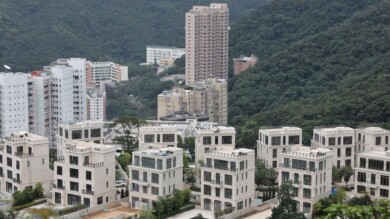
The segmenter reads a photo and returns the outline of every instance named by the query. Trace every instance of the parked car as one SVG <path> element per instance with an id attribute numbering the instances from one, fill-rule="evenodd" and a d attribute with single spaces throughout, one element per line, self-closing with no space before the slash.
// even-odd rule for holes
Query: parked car
<path id="1" fill-rule="evenodd" d="M 116 182 L 116 187 L 121 187 L 125 186 L 125 183 L 123 181 L 119 180 L 117 181 Z"/>

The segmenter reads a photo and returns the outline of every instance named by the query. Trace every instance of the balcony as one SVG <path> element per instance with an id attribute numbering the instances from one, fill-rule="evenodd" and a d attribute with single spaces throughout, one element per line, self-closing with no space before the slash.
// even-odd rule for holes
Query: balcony
<path id="1" fill-rule="evenodd" d="M 100 162 L 98 163 L 83 163 L 83 166 L 92 168 L 96 168 L 104 166 L 104 162 Z"/>
<path id="2" fill-rule="evenodd" d="M 21 158 L 32 157 L 35 155 L 32 153 L 23 153 L 16 152 L 15 151 L 14 156 L 16 156 Z"/>
<path id="3" fill-rule="evenodd" d="M 12 181 L 19 184 L 22 184 L 22 181 L 19 179 L 15 178 L 14 177 Z"/>
<path id="4" fill-rule="evenodd" d="M 65 186 L 61 185 L 57 186 L 56 184 L 53 184 L 53 188 L 56 189 L 60 189 L 65 190 Z"/>
<path id="5" fill-rule="evenodd" d="M 94 191 L 90 190 L 87 190 L 83 189 L 82 192 L 82 194 L 90 195 L 94 195 Z"/>
<path id="6" fill-rule="evenodd" d="M 281 168 L 286 168 L 295 170 L 300 171 L 314 172 L 318 172 L 318 169 L 316 168 L 307 168 L 309 167 L 304 168 L 300 168 L 292 167 L 291 165 L 280 163 L 279 166 Z M 323 170 L 325 170 L 324 168 Z"/>

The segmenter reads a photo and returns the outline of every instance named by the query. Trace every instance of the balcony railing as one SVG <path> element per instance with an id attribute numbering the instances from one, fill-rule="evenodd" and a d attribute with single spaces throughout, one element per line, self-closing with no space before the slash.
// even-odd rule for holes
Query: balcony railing
<path id="1" fill-rule="evenodd" d="M 104 166 L 104 162 L 100 162 L 98 163 L 83 163 L 83 166 L 87 167 L 96 168 Z"/>
<path id="2" fill-rule="evenodd" d="M 316 172 L 319 170 L 316 168 L 307 168 L 309 167 L 302 168 L 298 168 L 294 167 L 291 165 L 281 163 L 280 165 L 279 163 L 279 167 L 282 168 L 287 168 L 296 170 L 307 171 L 312 172 Z"/>
<path id="3" fill-rule="evenodd" d="M 28 157 L 32 157 L 35 155 L 32 153 L 21 153 L 15 152 L 14 155 L 15 156 L 22 158 Z"/>
<path id="4" fill-rule="evenodd" d="M 94 191 L 90 190 L 84 190 L 83 188 L 82 193 L 82 194 L 93 195 L 94 195 Z"/>
<path id="5" fill-rule="evenodd" d="M 60 189 L 65 190 L 65 186 L 61 185 L 57 186 L 56 184 L 53 184 L 53 188 L 58 189 Z"/>

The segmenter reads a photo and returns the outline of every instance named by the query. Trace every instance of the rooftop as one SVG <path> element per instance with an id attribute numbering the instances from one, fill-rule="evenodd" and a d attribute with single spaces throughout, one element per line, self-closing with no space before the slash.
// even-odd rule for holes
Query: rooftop
<path id="1" fill-rule="evenodd" d="M 206 155 L 219 157 L 228 158 L 241 158 L 254 155 L 255 154 L 254 150 L 243 148 L 241 148 L 235 149 L 226 148 L 222 150 L 214 150 L 206 151 L 205 154 Z"/>
<path id="2" fill-rule="evenodd" d="M 358 128 L 357 130 L 373 135 L 374 134 L 390 134 L 390 130 L 388 130 L 378 127 L 365 127 L 363 128 Z"/>
<path id="3" fill-rule="evenodd" d="M 259 132 L 272 135 L 273 134 L 302 134 L 302 129 L 298 127 L 291 127 L 285 126 L 287 127 L 261 127 L 259 130 Z"/>
<path id="4" fill-rule="evenodd" d="M 283 154 L 298 157 L 311 158 L 313 159 L 320 158 L 328 156 L 332 156 L 332 151 L 328 149 L 320 148 L 312 149 L 308 146 L 296 145 L 288 149 L 284 152 L 281 153 Z"/>
<path id="5" fill-rule="evenodd" d="M 327 126 L 329 127 L 316 127 L 314 130 L 314 132 L 321 133 L 325 135 L 328 134 L 354 134 L 355 130 L 353 128 L 342 126 L 332 127 Z"/>
<path id="6" fill-rule="evenodd" d="M 75 140 L 72 140 L 65 143 L 65 148 L 67 151 L 74 152 L 82 153 L 89 152 L 115 152 L 115 148 L 117 148 L 113 145 L 109 145 L 97 144 L 90 142 L 79 141 Z"/>
<path id="7" fill-rule="evenodd" d="M 157 150 L 155 149 L 148 149 L 146 150 L 133 152 L 134 155 L 146 155 L 158 157 L 164 157 L 175 154 L 182 152 L 182 150 L 181 148 L 171 147 L 165 147 L 167 148 L 162 148 Z"/>
<path id="8" fill-rule="evenodd" d="M 174 112 L 174 114 L 169 115 L 160 117 L 159 119 L 165 121 L 185 121 L 188 119 L 198 119 L 196 120 L 200 122 L 203 121 L 208 121 L 209 119 L 210 118 L 206 115 L 196 114 L 191 114 L 185 111 L 176 111 L 178 112 Z"/>
<path id="9" fill-rule="evenodd" d="M 196 130 L 203 132 L 211 133 L 209 132 L 218 133 L 218 132 L 225 133 L 236 133 L 234 127 L 220 126 L 219 127 L 216 123 L 210 122 L 201 122 L 203 123 L 199 123 L 196 127 Z"/>
<path id="10" fill-rule="evenodd" d="M 386 148 L 385 147 L 377 146 L 369 146 L 371 147 L 367 147 L 365 151 L 358 154 L 358 156 L 368 157 L 384 159 L 390 159 L 390 151 L 385 151 Z"/>
<path id="11" fill-rule="evenodd" d="M 171 46 L 167 46 L 153 45 L 147 45 L 147 50 L 148 48 L 157 49 L 177 49 L 177 47 Z"/>
<path id="12" fill-rule="evenodd" d="M 19 131 L 21 132 L 15 132 L 10 135 L 10 136 L 5 138 L 5 141 L 14 142 L 31 141 L 47 141 L 48 143 L 48 139 L 44 137 L 27 132 L 23 131 Z"/>
<path id="13" fill-rule="evenodd" d="M 60 126 L 68 128 L 75 127 L 92 127 L 90 126 L 97 127 L 103 127 L 104 123 L 105 122 L 97 121 L 93 121 L 89 120 L 87 121 L 62 121 L 64 122 L 60 123 Z"/>

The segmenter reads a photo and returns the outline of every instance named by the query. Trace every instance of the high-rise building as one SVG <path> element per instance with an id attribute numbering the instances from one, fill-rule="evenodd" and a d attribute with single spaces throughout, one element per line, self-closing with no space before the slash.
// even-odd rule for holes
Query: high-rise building
<path id="1" fill-rule="evenodd" d="M 185 80 L 186 85 L 190 85 L 202 80 L 204 80 L 212 76 L 219 79 L 228 79 L 228 42 L 229 20 L 229 12 L 227 4 L 212 4 L 209 6 L 194 6 L 190 11 L 186 13 L 185 24 L 186 57 Z"/>
<path id="2" fill-rule="evenodd" d="M 100 89 L 88 89 L 87 92 L 87 118 L 88 120 L 99 121 L 105 121 L 106 119 L 106 92 L 101 92 Z"/>
<path id="3" fill-rule="evenodd" d="M 0 115 L 0 139 L 9 136 L 12 132 L 23 131 L 29 131 L 28 121 L 29 122 L 29 110 L 28 106 L 29 102 L 28 97 L 28 87 L 27 83 L 28 79 L 28 74 L 24 73 L 5 73 L 0 73 Z"/>
<path id="4" fill-rule="evenodd" d="M 177 87 L 174 88 L 170 91 L 165 91 L 161 94 L 158 95 L 158 108 L 157 113 L 158 119 L 165 116 L 171 115 L 178 111 L 184 111 L 193 114 L 206 115 L 209 117 L 209 121 L 216 122 L 220 125 L 227 125 L 227 84 L 226 80 L 222 79 L 209 78 L 209 79 L 198 82 L 191 86 Z"/>

